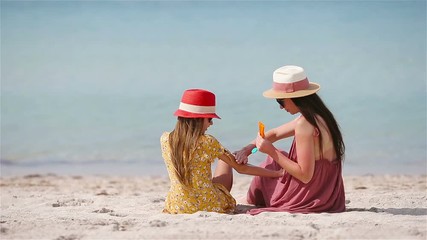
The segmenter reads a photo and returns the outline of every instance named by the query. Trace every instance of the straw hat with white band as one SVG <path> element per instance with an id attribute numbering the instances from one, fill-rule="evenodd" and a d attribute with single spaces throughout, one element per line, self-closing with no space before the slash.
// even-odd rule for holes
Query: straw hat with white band
<path id="1" fill-rule="evenodd" d="M 313 82 L 309 82 L 306 76 L 302 67 L 290 65 L 288 65 L 279 68 L 273 72 L 273 88 L 268 90 L 263 93 L 263 96 L 267 98 L 274 98 L 278 99 L 289 98 L 296 98 L 310 95 L 316 93 L 320 88 L 319 84 Z"/>
<path id="2" fill-rule="evenodd" d="M 215 112 L 215 95 L 211 92 L 206 90 L 200 89 L 189 89 L 184 91 L 178 110 L 175 111 L 174 115 L 176 116 L 188 118 L 216 118 L 221 119 Z"/>

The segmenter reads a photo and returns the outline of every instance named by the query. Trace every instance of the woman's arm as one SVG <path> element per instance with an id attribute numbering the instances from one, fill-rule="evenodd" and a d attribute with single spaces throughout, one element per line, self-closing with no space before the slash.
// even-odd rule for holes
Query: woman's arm
<path id="1" fill-rule="evenodd" d="M 269 155 L 287 172 L 304 183 L 308 183 L 312 179 L 314 172 L 315 159 L 314 152 L 314 138 L 313 140 L 314 127 L 309 123 L 305 120 L 306 119 L 302 117 L 297 120 L 295 127 L 295 137 L 297 152 L 298 160 L 299 161 L 295 162 L 291 160 L 274 147 L 272 143 L 268 140 L 258 136 L 256 140 L 256 145 L 260 151 L 265 153 Z"/>
<path id="2" fill-rule="evenodd" d="M 297 118 L 293 120 L 280 126 L 273 129 L 272 129 L 265 134 L 265 139 L 273 143 L 277 141 L 278 140 L 294 136 L 295 132 L 296 125 L 299 118 Z"/>
<path id="3" fill-rule="evenodd" d="M 234 152 L 234 155 L 237 163 L 240 164 L 247 164 L 248 160 L 248 156 L 252 153 L 252 149 L 256 147 L 255 142 L 255 140 L 241 149 L 237 151 Z"/>
<path id="4" fill-rule="evenodd" d="M 244 165 L 240 164 L 237 163 L 236 160 L 232 154 L 226 150 L 223 154 L 219 156 L 219 160 L 220 159 L 229 165 L 237 171 L 238 173 L 265 177 L 278 177 L 283 176 L 283 170 L 274 171 L 260 167 L 255 166 L 248 164 Z"/>
<path id="5" fill-rule="evenodd" d="M 270 130 L 265 133 L 265 139 L 273 143 L 281 139 L 293 136 L 295 132 L 295 128 L 298 117 L 292 121 L 284 124 L 276 128 L 274 128 Z M 247 164 L 248 160 L 248 157 L 251 153 L 252 149 L 256 147 L 255 140 L 252 141 L 252 142 L 238 151 L 234 152 L 237 163 L 242 164 Z"/>

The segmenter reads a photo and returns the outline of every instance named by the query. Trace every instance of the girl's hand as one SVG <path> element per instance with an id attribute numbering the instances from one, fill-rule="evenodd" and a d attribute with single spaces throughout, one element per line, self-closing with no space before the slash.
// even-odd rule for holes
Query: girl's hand
<path id="1" fill-rule="evenodd" d="M 277 178 L 282 177 L 284 176 L 285 170 L 283 169 L 279 169 L 281 170 L 277 170 L 273 171 L 275 175 L 273 178 Z"/>
<path id="2" fill-rule="evenodd" d="M 272 155 L 276 149 L 271 142 L 265 139 L 258 134 L 258 135 L 255 142 L 258 149 L 258 151 L 265 153 L 269 155 Z"/>
<path id="3" fill-rule="evenodd" d="M 280 177 L 284 176 L 285 171 L 286 170 L 282 169 L 277 171 L 278 173 L 278 177 Z"/>

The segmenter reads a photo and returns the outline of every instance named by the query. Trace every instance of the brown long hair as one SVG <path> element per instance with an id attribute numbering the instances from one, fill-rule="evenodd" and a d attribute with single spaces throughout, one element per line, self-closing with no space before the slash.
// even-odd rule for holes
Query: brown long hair
<path id="1" fill-rule="evenodd" d="M 319 141 L 320 149 L 322 149 L 322 137 L 320 129 L 317 122 L 317 115 L 323 118 L 329 130 L 332 137 L 334 149 L 338 160 L 343 160 L 345 153 L 345 146 L 339 125 L 335 119 L 333 115 L 323 102 L 319 96 L 315 93 L 304 97 L 294 98 L 291 99 L 299 109 L 301 113 L 305 118 L 311 124 L 319 130 Z M 319 152 L 322 154 L 322 151 Z"/>
<path id="2" fill-rule="evenodd" d="M 203 133 L 203 118 L 190 118 L 178 117 L 178 119 L 174 130 L 170 133 L 169 138 L 169 142 L 171 150 L 171 160 L 173 164 L 174 169 L 180 183 L 186 186 L 190 186 L 192 182 L 191 178 L 190 167 L 190 163 L 192 159 L 192 156 L 197 144 L 198 140 Z"/>

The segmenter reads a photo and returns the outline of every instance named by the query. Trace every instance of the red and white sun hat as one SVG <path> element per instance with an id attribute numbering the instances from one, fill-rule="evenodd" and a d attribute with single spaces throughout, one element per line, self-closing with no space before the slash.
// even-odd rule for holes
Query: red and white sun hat
<path id="1" fill-rule="evenodd" d="M 215 94 L 209 91 L 201 89 L 189 89 L 184 91 L 178 110 L 175 111 L 174 115 L 176 116 L 188 118 L 216 118 L 221 119 L 215 112 Z"/>
<path id="2" fill-rule="evenodd" d="M 273 76 L 273 88 L 268 90 L 263 93 L 263 96 L 267 98 L 275 98 L 277 99 L 302 97 L 316 93 L 320 88 L 319 84 L 313 82 L 309 82 L 302 67 L 289 65 L 278 68 L 274 71 Z"/>

